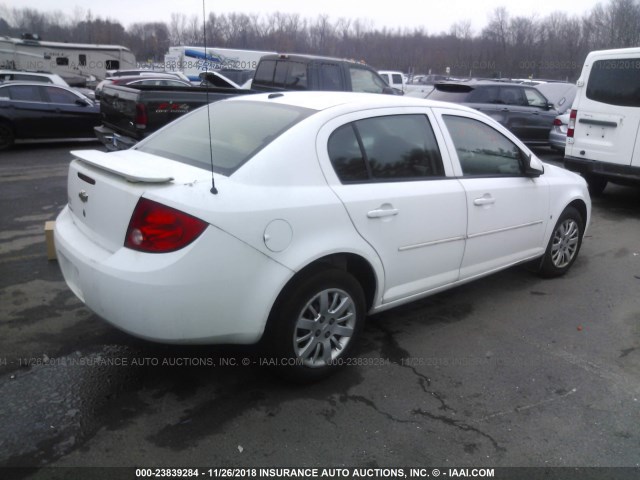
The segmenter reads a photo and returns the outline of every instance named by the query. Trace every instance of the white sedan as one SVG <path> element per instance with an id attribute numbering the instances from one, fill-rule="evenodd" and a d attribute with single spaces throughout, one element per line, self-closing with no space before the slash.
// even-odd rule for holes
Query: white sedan
<path id="1" fill-rule="evenodd" d="M 563 275 L 575 261 L 590 218 L 591 204 L 585 181 L 578 175 L 541 162 L 509 131 L 478 111 L 456 105 L 406 97 L 332 92 L 288 92 L 236 97 L 204 107 L 175 121 L 129 150 L 116 152 L 74 151 L 68 178 L 68 204 L 57 218 L 55 236 L 59 263 L 68 286 L 89 308 L 116 327 L 136 336 L 159 342 L 201 344 L 262 342 L 270 348 L 274 364 L 290 363 L 285 373 L 299 379 L 317 379 L 343 364 L 368 316 L 525 262 L 545 276 Z"/>

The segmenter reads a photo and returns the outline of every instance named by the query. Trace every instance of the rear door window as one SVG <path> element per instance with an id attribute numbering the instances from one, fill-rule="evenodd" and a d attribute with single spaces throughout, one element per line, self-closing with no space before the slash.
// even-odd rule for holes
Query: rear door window
<path id="1" fill-rule="evenodd" d="M 349 183 L 369 181 L 416 180 L 441 177 L 445 175 L 439 148 L 428 118 L 424 115 L 395 115 L 376 117 L 356 121 L 338 128 L 329 138 L 328 151 L 333 166 L 342 183 Z"/>
<path id="2" fill-rule="evenodd" d="M 15 85 L 9 87 L 10 97 L 12 100 L 21 101 L 42 102 L 43 100 L 41 96 L 40 89 L 38 86 L 30 85 Z"/>
<path id="3" fill-rule="evenodd" d="M 320 66 L 320 82 L 323 90 L 332 91 L 344 91 L 345 88 L 340 67 L 336 64 L 326 63 L 322 63 Z"/>
<path id="4" fill-rule="evenodd" d="M 529 106 L 524 95 L 523 89 L 518 87 L 500 87 L 499 99 L 501 103 L 508 105 L 521 106 Z"/>
<path id="5" fill-rule="evenodd" d="M 471 103 L 484 103 L 491 104 L 498 103 L 499 99 L 499 88 L 495 86 L 478 86 L 471 91 L 468 96 L 466 102 Z"/>

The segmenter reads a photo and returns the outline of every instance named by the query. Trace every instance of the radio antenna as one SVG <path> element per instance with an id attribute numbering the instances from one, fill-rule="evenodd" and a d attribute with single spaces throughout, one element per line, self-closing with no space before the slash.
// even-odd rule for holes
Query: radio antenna
<path id="1" fill-rule="evenodd" d="M 211 187 L 210 192 L 215 195 L 217 195 L 218 191 L 215 185 L 214 170 L 212 141 L 211 122 L 210 114 L 209 93 L 209 86 L 205 84 L 206 94 L 206 104 L 208 125 L 210 154 L 211 176 Z M 205 75 L 204 80 L 208 83 L 206 72 L 208 74 L 208 60 L 206 48 L 207 48 L 206 35 L 206 19 L 205 0 L 202 0 L 203 22 L 203 32 L 204 54 Z"/>

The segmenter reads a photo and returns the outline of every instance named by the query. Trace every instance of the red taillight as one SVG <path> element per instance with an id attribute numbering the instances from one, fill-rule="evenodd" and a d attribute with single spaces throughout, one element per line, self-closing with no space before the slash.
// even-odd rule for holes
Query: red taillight
<path id="1" fill-rule="evenodd" d="M 151 253 L 166 253 L 175 251 L 185 247 L 195 240 L 207 227 L 207 223 L 183 212 L 150 200 L 141 198 L 136 206 L 128 227 L 124 245 L 134 250 Z"/>
<path id="2" fill-rule="evenodd" d="M 145 129 L 147 125 L 148 119 L 145 105 L 141 103 L 137 103 L 136 106 L 135 124 L 136 128 Z"/>
<path id="3" fill-rule="evenodd" d="M 557 119 L 554 119 L 553 125 L 556 126 L 560 126 L 562 125 L 562 121 L 560 119 L 556 118 Z"/>
<path id="4" fill-rule="evenodd" d="M 571 110 L 570 115 L 568 126 L 567 137 L 569 138 L 573 138 L 574 136 L 575 127 L 577 115 L 577 110 Z"/>

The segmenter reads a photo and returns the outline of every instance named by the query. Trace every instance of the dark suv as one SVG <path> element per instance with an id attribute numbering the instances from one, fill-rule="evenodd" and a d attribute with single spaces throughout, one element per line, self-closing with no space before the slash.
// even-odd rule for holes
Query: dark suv
<path id="1" fill-rule="evenodd" d="M 553 125 L 554 120 L 558 113 L 544 95 L 532 86 L 510 83 L 483 81 L 471 81 L 469 82 L 456 82 L 436 83 L 434 90 L 427 96 L 431 100 L 437 100 L 458 103 L 474 108 L 490 116 L 510 130 L 524 142 L 530 144 L 547 145 L 549 141 L 549 133 Z"/>

